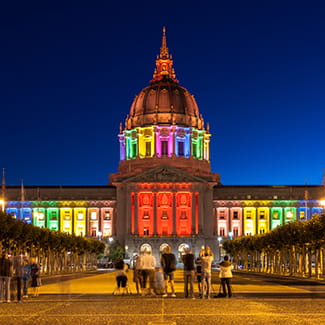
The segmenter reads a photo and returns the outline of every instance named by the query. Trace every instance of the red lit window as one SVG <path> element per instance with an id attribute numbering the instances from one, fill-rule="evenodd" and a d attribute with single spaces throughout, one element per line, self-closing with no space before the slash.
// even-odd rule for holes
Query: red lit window
<path id="1" fill-rule="evenodd" d="M 149 219 L 149 211 L 145 210 L 144 209 L 143 215 L 143 219 Z"/>
<path id="2" fill-rule="evenodd" d="M 149 236 L 149 229 L 148 228 L 144 228 L 144 233 L 143 231 L 144 235 L 145 236 Z"/>
<path id="3" fill-rule="evenodd" d="M 168 219 L 168 215 L 167 211 L 162 211 L 162 214 L 161 219 L 166 220 Z"/>
<path id="4" fill-rule="evenodd" d="M 186 211 L 181 211 L 180 218 L 181 219 L 187 219 Z"/>

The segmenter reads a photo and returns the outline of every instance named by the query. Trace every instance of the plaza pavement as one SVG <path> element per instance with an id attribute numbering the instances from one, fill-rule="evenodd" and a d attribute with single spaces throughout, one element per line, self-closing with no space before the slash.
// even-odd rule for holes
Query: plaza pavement
<path id="1" fill-rule="evenodd" d="M 234 297 L 230 299 L 226 298 L 206 299 L 184 299 L 183 289 L 182 270 L 177 270 L 175 278 L 175 286 L 178 298 L 144 297 L 136 295 L 132 279 L 132 270 L 129 275 L 132 295 L 122 296 L 111 295 L 116 285 L 114 272 L 108 272 L 89 274 L 65 276 L 55 276 L 44 278 L 39 297 L 26 299 L 21 303 L 0 304 L 0 324 L 6 325 L 35 324 L 41 325 L 46 324 L 54 325 L 61 324 L 85 325 L 89 324 L 140 325 L 162 325 L 229 324 L 325 324 L 325 288 L 324 283 L 311 281 L 290 281 L 236 273 L 233 282 Z M 215 292 L 219 290 L 217 275 L 215 272 L 213 278 Z"/>

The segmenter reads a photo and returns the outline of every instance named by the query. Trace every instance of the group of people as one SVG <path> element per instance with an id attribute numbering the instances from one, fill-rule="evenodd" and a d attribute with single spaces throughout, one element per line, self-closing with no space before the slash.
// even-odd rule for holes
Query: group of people
<path id="1" fill-rule="evenodd" d="M 167 246 L 161 256 L 160 265 L 157 265 L 156 259 L 149 250 L 145 251 L 140 255 L 135 257 L 133 261 L 133 280 L 135 284 L 137 293 L 143 296 L 148 295 L 162 295 L 162 297 L 176 297 L 174 282 L 174 274 L 177 264 L 176 256 L 172 253 L 171 247 Z M 197 279 L 199 297 L 203 299 L 205 298 L 210 299 L 211 295 L 211 268 L 214 256 L 209 247 L 205 247 L 201 249 L 197 260 L 189 248 L 186 251 L 182 258 L 184 269 L 184 292 L 185 298 L 190 298 L 195 299 L 194 290 L 195 274 Z M 221 280 L 221 286 L 223 291 L 223 295 L 230 298 L 232 294 L 230 281 L 232 277 L 232 264 L 229 260 L 229 256 L 225 256 L 223 262 L 219 264 L 220 270 L 219 276 Z M 128 279 L 127 277 L 128 265 L 120 260 L 115 266 L 117 290 L 114 293 L 128 293 Z"/>
<path id="2" fill-rule="evenodd" d="M 6 302 L 8 303 L 12 301 L 12 296 L 14 299 L 16 291 L 16 296 L 17 302 L 21 302 L 23 298 L 28 298 L 28 292 L 29 284 L 31 281 L 31 286 L 33 289 L 33 296 L 38 296 L 39 292 L 38 289 L 41 285 L 40 272 L 40 267 L 35 258 L 33 258 L 29 261 L 26 257 L 21 255 L 13 256 L 3 253 L 0 259 L 0 302 Z M 15 290 L 11 289 L 15 286 Z"/>

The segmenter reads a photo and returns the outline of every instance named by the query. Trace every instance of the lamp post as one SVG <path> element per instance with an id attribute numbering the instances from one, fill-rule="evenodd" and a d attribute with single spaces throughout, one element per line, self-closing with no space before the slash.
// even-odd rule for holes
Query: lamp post
<path id="1" fill-rule="evenodd" d="M 322 205 L 323 209 L 323 215 L 325 212 L 325 200 L 321 200 L 320 203 Z"/>
<path id="2" fill-rule="evenodd" d="M 222 242 L 221 244 L 222 240 L 222 238 L 220 235 L 218 238 L 218 246 L 219 260 L 221 260 L 221 254 Z"/>
<path id="3" fill-rule="evenodd" d="M 4 200 L 0 200 L 0 203 L 2 211 L 3 213 L 5 210 L 5 201 Z"/>

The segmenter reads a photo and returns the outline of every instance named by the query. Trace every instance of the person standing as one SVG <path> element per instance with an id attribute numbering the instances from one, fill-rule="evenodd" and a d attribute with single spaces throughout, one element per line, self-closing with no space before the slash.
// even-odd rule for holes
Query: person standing
<path id="1" fill-rule="evenodd" d="M 136 290 L 138 295 L 140 294 L 141 285 L 142 281 L 141 270 L 139 270 L 139 265 L 140 257 L 137 255 L 136 255 L 133 260 L 133 282 L 134 282 L 136 286 Z"/>
<path id="2" fill-rule="evenodd" d="M 28 287 L 31 271 L 31 266 L 28 260 L 26 259 L 24 259 L 22 268 L 22 272 L 23 288 L 23 298 L 28 298 Z"/>
<path id="3" fill-rule="evenodd" d="M 17 302 L 20 303 L 22 298 L 22 288 L 23 268 L 23 259 L 22 255 L 18 255 L 13 257 L 13 279 L 16 284 L 17 292 Z"/>
<path id="4" fill-rule="evenodd" d="M 148 281 L 149 283 L 149 292 L 151 295 L 155 295 L 154 290 L 153 283 L 154 285 L 154 272 L 156 265 L 156 261 L 155 257 L 151 255 L 151 250 L 146 250 L 148 251 L 144 251 L 142 255 L 140 255 L 139 260 L 139 269 L 141 273 L 142 281 L 141 286 L 141 290 L 142 290 L 141 294 L 143 297 L 146 293 L 146 287 Z"/>
<path id="5" fill-rule="evenodd" d="M 194 281 L 195 275 L 194 256 L 189 248 L 186 252 L 187 253 L 183 256 L 184 272 L 184 292 L 185 298 L 190 298 L 194 299 Z"/>
<path id="6" fill-rule="evenodd" d="M 3 254 L 1 258 L 0 259 L 0 302 L 4 301 L 8 303 L 10 302 L 10 285 L 12 274 L 12 263 L 8 256 L 8 254 Z"/>
<path id="7" fill-rule="evenodd" d="M 223 291 L 224 297 L 228 297 L 227 296 L 230 298 L 232 297 L 231 282 L 231 278 L 233 277 L 232 272 L 233 265 L 232 264 L 229 260 L 229 258 L 226 254 L 224 257 L 224 261 L 219 264 L 220 269 L 220 273 L 219 276 L 221 280 L 221 284 Z M 227 291 L 226 289 L 227 286 Z"/>
<path id="8" fill-rule="evenodd" d="M 163 269 L 165 284 L 165 295 L 164 293 L 163 297 L 167 297 L 168 295 L 168 283 L 170 284 L 171 290 L 172 292 L 171 297 L 176 297 L 176 296 L 174 288 L 174 272 L 176 269 L 176 259 L 175 255 L 171 252 L 171 247 L 167 246 L 163 255 L 162 253 L 161 260 L 161 265 Z"/>
<path id="9" fill-rule="evenodd" d="M 38 263 L 36 262 L 36 258 L 34 257 L 32 258 L 31 271 L 31 277 L 32 281 L 31 283 L 31 287 L 33 287 L 33 297 L 37 297 L 39 294 L 39 288 L 41 285 L 40 271 L 40 267 Z"/>
<path id="10" fill-rule="evenodd" d="M 198 286 L 199 297 L 201 298 L 202 286 L 202 279 L 201 262 L 201 254 L 200 254 L 195 261 L 196 267 L 197 286 Z"/>
<path id="11" fill-rule="evenodd" d="M 202 290 L 201 294 L 202 298 L 205 298 L 210 299 L 211 285 L 211 267 L 214 256 L 209 247 L 206 247 L 203 256 L 201 256 L 202 280 Z"/>

